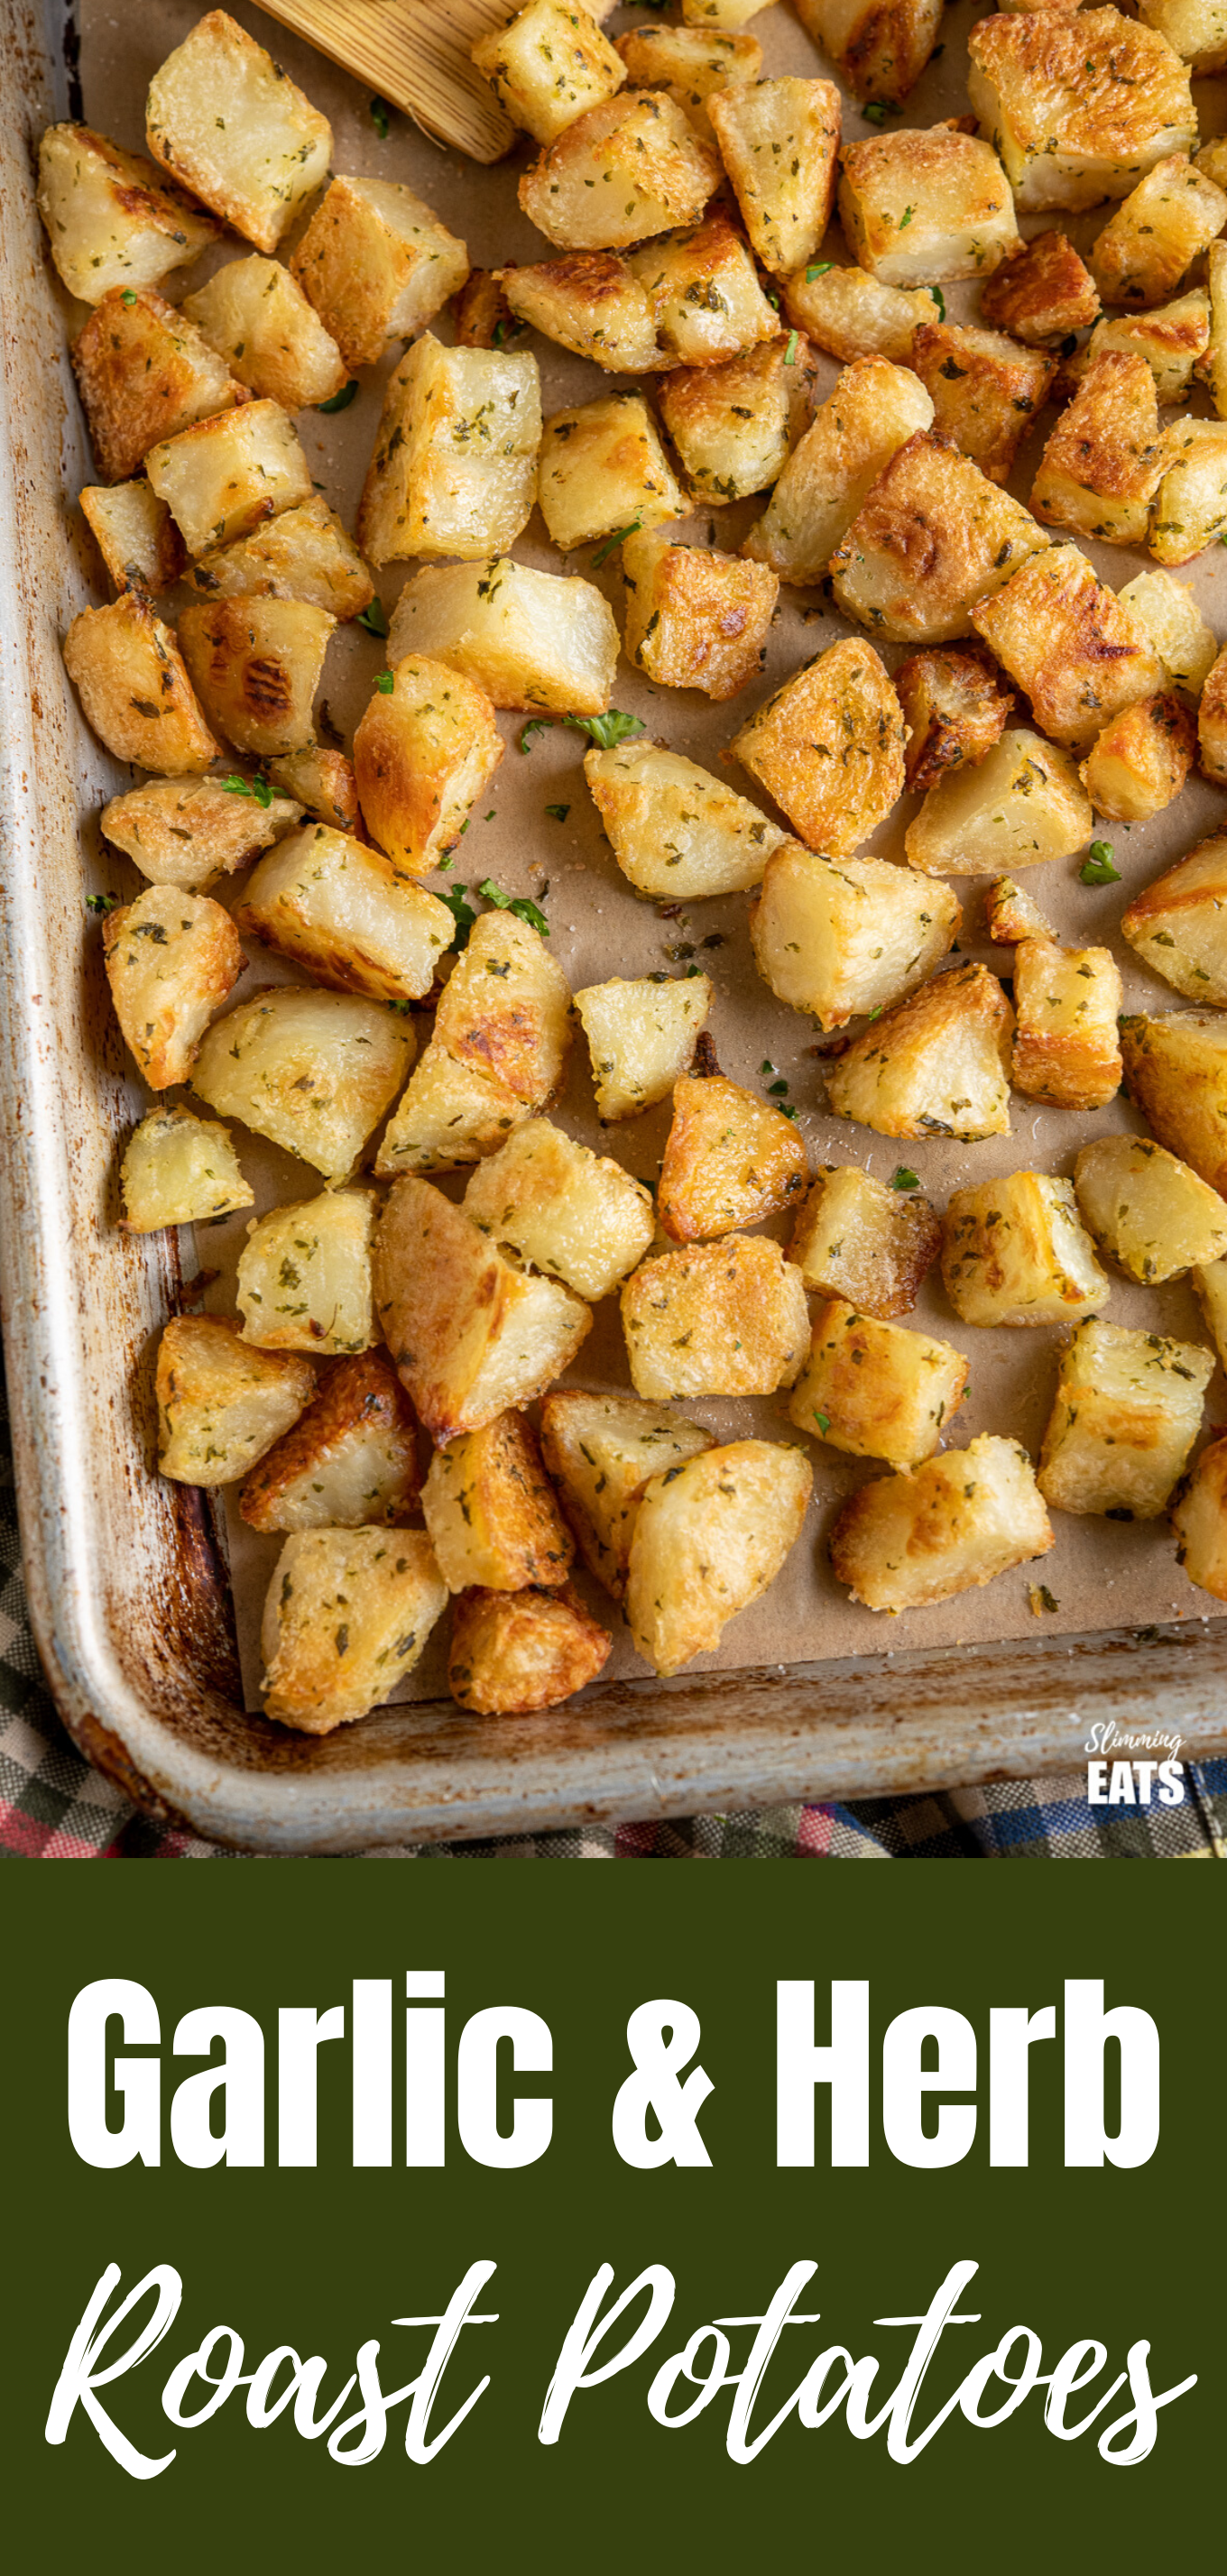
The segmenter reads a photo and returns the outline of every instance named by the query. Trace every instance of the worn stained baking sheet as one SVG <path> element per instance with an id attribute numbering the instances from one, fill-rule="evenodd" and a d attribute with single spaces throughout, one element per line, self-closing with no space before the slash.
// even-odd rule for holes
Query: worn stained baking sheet
<path id="1" fill-rule="evenodd" d="M 81 964 L 77 816 L 115 789 L 118 773 L 81 727 L 58 665 L 58 635 L 90 591 L 91 569 L 64 502 L 88 471 L 65 369 L 20 153 L 5 173 L 6 353 L 16 602 L 4 625 L 6 746 L 14 771 L 8 886 L 10 1168 L 5 1297 L 28 1548 L 39 1633 L 68 1716 L 87 1745 L 142 1795 L 232 1839 L 273 1848 L 318 1847 L 608 1815 L 1021 1774 L 1076 1758 L 1088 1711 L 1138 1717 L 1149 1692 L 1170 1681 L 1190 1740 L 1221 1740 L 1227 1652 L 1214 1609 L 1177 1570 L 1166 1530 L 1064 1520 L 1042 1574 L 1061 1606 L 1037 1634 L 1023 1569 L 986 1590 L 888 1624 L 850 1606 L 831 1580 L 820 1540 L 840 1495 L 867 1473 L 815 1445 L 816 1499 L 810 1527 L 773 1592 L 727 1631 L 725 1649 L 667 1687 L 629 1677 L 642 1669 L 620 1641 L 609 1680 L 565 1710 L 535 1720 L 477 1724 L 421 1699 L 318 1746 L 237 1718 L 209 1520 L 194 1498 L 148 1479 L 150 1337 L 173 1291 L 170 1249 L 113 1234 L 113 1144 L 140 1107 L 107 1015 L 97 953 Z M 748 965 L 743 898 L 691 908 L 684 928 L 631 896 L 594 828 L 572 733 L 539 736 L 525 759 L 511 747 L 463 849 L 464 875 L 536 894 L 546 876 L 554 947 L 573 984 L 662 966 L 667 947 L 715 933 L 713 1030 L 726 1071 L 754 1083 L 765 1055 L 789 1075 L 813 1161 L 856 1158 L 886 1176 L 905 1155 L 939 1203 L 959 1180 L 1019 1166 L 1065 1168 L 1091 1122 L 1016 1110 L 1015 1137 L 972 1149 L 897 1146 L 821 1116 L 809 1025 L 774 1002 Z M 480 171 L 398 123 L 381 145 L 360 92 L 279 33 L 269 41 L 334 121 L 336 166 L 405 178 L 436 204 L 483 264 L 540 247 L 516 212 L 508 170 Z M 1050 1333 L 966 1334 L 930 1290 L 915 1320 L 968 1347 L 974 1369 L 964 1429 L 1015 1429 L 1034 1449 L 1047 1411 L 1054 1360 Z M 86 15 L 82 56 L 86 115 L 135 144 L 146 78 L 197 13 L 161 0 L 133 31 L 102 11 Z M 1067 936 L 1105 938 L 1127 892 L 1219 820 L 1222 797 L 1199 785 L 1169 818 L 1116 839 L 1127 885 L 1095 894 L 1059 865 L 1030 881 Z M 654 692 L 623 667 L 616 698 L 671 744 L 712 765 L 760 690 L 721 710 L 688 693 Z M 351 513 L 378 410 L 371 381 L 346 416 L 300 423 L 330 497 Z M 845 629 L 814 596 L 785 592 L 761 693 Z M 346 732 L 367 697 L 380 648 L 352 630 L 333 643 L 323 691 Z M 42 125 L 37 22 L 15 9 L 6 63 L 28 134 Z M 1144 1297 L 1117 1284 L 1108 1315 L 1203 1337 L 1186 1289 Z M 243 1143 L 262 1206 L 315 1187 L 301 1165 Z M 810 48 L 783 10 L 755 21 L 769 70 L 813 68 Z M 721 1435 L 785 1430 L 774 1402 L 687 1406 Z M 941 86 L 971 11 L 948 13 L 946 61 L 927 74 L 908 111 L 920 123 L 963 103 Z M 588 1385 L 621 1381 L 615 1309 L 605 1308 L 574 1375 Z M 236 1565 L 240 1637 L 249 1642 L 271 1544 L 247 1538 Z M 592 371 L 539 343 L 546 409 L 598 387 Z M 660 1111 L 617 1132 L 617 1148 L 641 1177 L 653 1178 L 666 1124 Z M 575 1060 L 560 1116 L 596 1144 L 583 1065 Z M 232 1224 L 202 1237 L 202 1259 L 225 1277 L 242 1230 Z M 89 881 L 128 890 L 123 866 L 85 834 Z M 1133 1625 L 1188 1622 L 1169 1637 L 1085 1636 L 1113 1615 Z M 1161 1009 L 1174 997 L 1129 964 L 1130 999 Z M 1099 566 L 1118 587 L 1140 564 L 1121 550 L 1099 550 Z M 1216 564 L 1191 568 L 1212 624 Z M 877 837 L 884 854 L 899 854 L 905 806 Z M 735 539 L 754 510 L 750 503 L 718 519 Z M 440 1650 L 415 1687 L 441 1689 Z M 531 529 L 517 553 L 548 562 Z M 964 950 L 992 957 L 969 922 Z M 543 812 L 559 800 L 572 806 L 562 827 Z M 257 34 L 270 35 L 259 11 L 239 11 Z M 618 608 L 616 569 L 599 577 Z M 1207 1418 L 1224 1411 L 1217 1380 Z"/>

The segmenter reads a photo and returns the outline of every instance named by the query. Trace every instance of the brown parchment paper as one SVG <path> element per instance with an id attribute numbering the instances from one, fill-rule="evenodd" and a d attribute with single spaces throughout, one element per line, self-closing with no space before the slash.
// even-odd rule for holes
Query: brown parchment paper
<path id="1" fill-rule="evenodd" d="M 1088 1135 L 1143 1126 L 1125 1100 L 1091 1116 L 1042 1109 L 1015 1095 L 1011 1136 L 971 1146 L 893 1141 L 823 1112 L 813 1023 L 776 1001 L 752 965 L 744 895 L 691 905 L 669 920 L 627 886 L 600 831 L 581 768 L 586 738 L 560 727 L 534 735 L 528 755 L 517 748 L 525 717 L 500 715 L 507 752 L 440 887 L 494 880 L 545 904 L 555 954 L 573 986 L 665 969 L 684 975 L 691 948 L 716 987 L 709 1024 L 724 1072 L 758 1091 L 765 1057 L 789 1080 L 812 1167 L 851 1162 L 884 1179 L 906 1161 L 940 1211 L 954 1187 L 1021 1168 L 1067 1173 Z M 1041 1620 L 1048 1633 L 1224 1615 L 1178 1568 L 1167 1522 L 1131 1525 L 1053 1514 L 1056 1545 L 1044 1559 L 944 1604 L 890 1618 L 854 1606 L 830 1573 L 825 1539 L 842 1499 L 882 1469 L 809 1441 L 815 1492 L 805 1531 L 769 1594 L 729 1623 L 719 1652 L 696 1659 L 695 1670 L 729 1670 L 1035 1634 L 1029 1590 L 1041 1578 L 1058 1606 Z M 403 181 L 431 203 L 482 267 L 552 255 L 518 209 L 515 181 L 535 149 L 526 140 L 490 170 L 434 144 L 399 115 L 381 142 L 364 91 L 254 7 L 232 8 L 331 119 L 335 170 Z M 1130 895 L 1221 823 L 1227 798 L 1196 778 L 1173 807 L 1145 826 L 1104 826 L 1124 882 L 1098 890 L 1080 885 L 1077 859 L 1031 870 L 1024 881 L 1066 940 L 1111 945 L 1122 971 L 1128 1010 L 1184 1007 L 1119 938 L 1117 923 Z M 655 688 L 620 661 L 614 703 L 642 718 L 648 734 L 712 769 L 747 716 L 797 667 L 853 629 L 817 593 L 784 587 L 762 677 L 723 707 L 690 693 Z M 1014 1435 L 1036 1456 L 1054 1390 L 1059 1328 L 975 1330 L 954 1319 L 933 1272 L 910 1321 L 964 1349 L 972 1366 L 969 1393 L 951 1429 L 954 1447 L 987 1430 Z M 88 17 L 82 62 L 86 119 L 130 148 L 143 149 L 143 97 L 152 72 L 200 14 L 189 0 L 148 0 L 139 12 Z M 298 430 L 319 482 L 351 528 L 387 377 L 399 342 L 343 415 L 299 414 Z M 549 1114 L 576 1136 L 654 1184 L 669 1123 L 669 1104 L 608 1131 L 597 1124 L 582 1032 L 576 1033 L 564 1092 Z M 242 1520 L 227 1496 L 231 1566 L 247 1705 L 260 1706 L 260 1610 L 282 1540 L 255 1535 Z M 321 687 L 323 726 L 348 742 L 386 653 L 354 625 L 333 636 Z M 919 126 L 965 111 L 966 30 L 983 11 L 964 0 L 943 19 L 944 49 L 913 91 L 900 122 Z M 1207 1343 L 1200 1312 L 1186 1283 L 1143 1292 L 1116 1277 L 1106 1319 Z M 308 1168 L 238 1128 L 235 1139 L 260 1212 L 323 1186 Z M 679 1404 L 721 1438 L 796 1438 L 779 1398 Z M 611 1390 L 629 1387 L 616 1298 L 603 1302 L 568 1383 Z M 832 74 L 788 10 L 770 7 L 751 22 L 767 73 Z M 621 383 L 532 334 L 546 413 Z M 248 1215 L 197 1230 L 209 1310 L 232 1314 L 234 1274 Z M 617 560 L 593 574 L 589 547 L 560 559 L 536 513 L 513 551 L 524 562 L 597 580 L 622 624 Z M 1184 572 L 1212 629 L 1227 635 L 1227 559 L 1217 547 Z M 984 939 L 981 880 L 962 878 L 960 948 L 1008 977 L 1012 957 Z M 684 533 L 734 551 L 767 496 L 695 516 Z M 644 1672 L 617 1609 L 581 1570 L 579 1584 L 615 1635 L 606 1677 Z M 446 1691 L 446 1616 L 397 1699 L 434 1699 Z M 1118 590 L 1151 560 L 1127 548 L 1086 545 L 1099 576 Z M 907 796 L 866 847 L 899 863 L 916 800 Z M 1203 137 L 1227 127 L 1227 81 L 1195 83 Z M 1011 488 L 1025 501 L 1053 415 L 1045 413 L 1023 447 Z M 251 965 L 235 1000 L 261 982 L 297 980 L 291 968 L 250 942 Z M 951 320 L 978 319 L 974 285 L 943 289 Z M 1111 210 L 1058 219 L 1085 250 Z M 1227 1421 L 1227 1387 L 1217 1370 L 1207 1398 L 1206 1427 Z M 192 270 L 192 285 L 246 247 L 232 238 Z M 378 578 L 390 612 L 409 567 L 393 565 Z M 846 100 L 844 139 L 874 130 Z M 618 8 L 606 31 L 661 20 Z M 733 763 L 730 783 L 766 806 L 758 789 Z M 820 355 L 820 400 L 831 389 L 837 363 Z M 836 229 L 822 254 L 845 264 L 850 256 Z M 129 885 L 124 863 L 108 853 L 115 885 Z M 907 647 L 878 645 L 892 669 Z M 547 817 L 548 804 L 568 805 L 564 824 Z M 441 1179 L 457 1198 L 468 1175 Z M 452 338 L 449 312 L 431 327 Z"/>

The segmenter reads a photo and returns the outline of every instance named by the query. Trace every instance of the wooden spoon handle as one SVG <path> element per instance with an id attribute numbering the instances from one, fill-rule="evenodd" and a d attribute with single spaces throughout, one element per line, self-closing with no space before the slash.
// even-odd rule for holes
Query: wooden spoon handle
<path id="1" fill-rule="evenodd" d="M 260 0 L 267 12 L 414 120 L 432 138 L 455 146 L 487 165 L 505 155 L 516 133 L 484 79 L 473 69 L 468 52 L 478 36 L 505 24 L 513 11 L 510 0 Z"/>

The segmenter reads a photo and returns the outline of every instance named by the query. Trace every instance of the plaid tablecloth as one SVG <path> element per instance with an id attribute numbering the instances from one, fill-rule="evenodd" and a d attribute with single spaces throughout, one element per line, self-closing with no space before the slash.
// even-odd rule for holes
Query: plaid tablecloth
<path id="1" fill-rule="evenodd" d="M 484 1859 L 531 1857 L 550 1859 L 1086 1858 L 1227 1857 L 1227 1759 L 1186 1770 L 1186 1801 L 1174 1809 L 1091 1808 L 1084 1772 L 918 1797 L 797 1805 L 690 1819 L 546 1833 L 522 1839 L 470 1842 L 379 1852 L 377 1858 Z M 166 1832 L 151 1824 L 79 1756 L 62 1727 L 44 1682 L 30 1627 L 22 1575 L 6 1405 L 0 1376 L 0 1857 L 35 1859 L 192 1859 L 241 1857 L 183 1832 Z"/>

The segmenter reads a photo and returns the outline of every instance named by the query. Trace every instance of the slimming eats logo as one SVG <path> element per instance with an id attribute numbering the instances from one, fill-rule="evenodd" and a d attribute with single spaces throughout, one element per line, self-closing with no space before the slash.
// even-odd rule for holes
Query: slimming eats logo
<path id="1" fill-rule="evenodd" d="M 1141 1730 L 1124 1734 L 1112 1720 L 1093 1722 L 1084 1746 L 1088 1759 L 1088 1804 L 1099 1806 L 1177 1806 L 1185 1799 L 1184 1766 L 1178 1757 L 1183 1737 L 1177 1731 Z"/>

